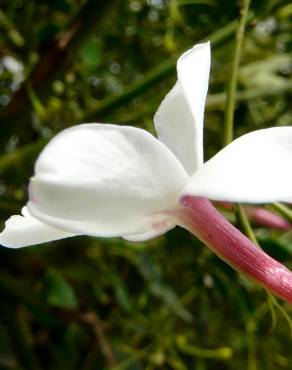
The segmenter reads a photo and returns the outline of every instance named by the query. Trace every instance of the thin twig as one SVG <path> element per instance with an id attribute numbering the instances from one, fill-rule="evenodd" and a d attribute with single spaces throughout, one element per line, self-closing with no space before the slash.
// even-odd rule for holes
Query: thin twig
<path id="1" fill-rule="evenodd" d="M 243 231 L 245 235 L 247 235 L 250 240 L 256 245 L 259 246 L 259 244 L 251 226 L 251 225 L 246 214 L 246 211 L 243 206 L 239 204 L 238 206 L 237 204 L 237 218 Z"/>
<path id="2" fill-rule="evenodd" d="M 224 135 L 223 142 L 224 146 L 229 144 L 233 139 L 234 113 L 236 97 L 236 91 L 239 67 L 244 36 L 246 23 L 247 23 L 249 9 L 251 0 L 243 0 L 243 6 L 241 10 L 241 15 L 238 28 L 236 34 L 236 39 L 234 56 L 232 64 L 231 73 L 227 93 L 227 99 L 225 115 L 225 120 Z"/>
<path id="3" fill-rule="evenodd" d="M 292 210 L 286 206 L 281 203 L 277 202 L 272 204 L 273 208 L 279 212 L 281 214 L 287 219 L 291 222 L 292 222 Z"/>
<path id="4" fill-rule="evenodd" d="M 105 330 L 104 326 L 100 320 L 98 318 L 94 312 L 87 312 L 86 314 L 82 315 L 82 320 L 86 323 L 91 325 L 92 326 L 102 353 L 106 361 L 108 367 L 112 369 L 116 366 L 116 360 L 115 360 L 111 346 L 105 334 Z"/>

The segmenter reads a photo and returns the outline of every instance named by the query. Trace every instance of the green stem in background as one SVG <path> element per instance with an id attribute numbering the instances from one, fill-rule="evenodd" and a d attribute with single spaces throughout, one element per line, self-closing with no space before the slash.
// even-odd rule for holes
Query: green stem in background
<path id="1" fill-rule="evenodd" d="M 21 48 L 25 45 L 25 41 L 23 37 L 14 24 L 11 20 L 12 19 L 8 18 L 4 11 L 0 10 L 0 26 L 1 34 L 5 34 L 6 33 L 9 39 L 13 46 L 15 46 L 19 48 Z"/>
<path id="2" fill-rule="evenodd" d="M 45 108 L 39 99 L 30 81 L 28 81 L 26 87 L 28 96 L 31 103 L 36 113 L 40 118 L 40 119 L 45 118 L 46 114 L 46 110 Z"/>
<path id="3" fill-rule="evenodd" d="M 211 349 L 200 348 L 191 344 L 188 343 L 186 338 L 182 336 L 178 336 L 176 340 L 176 342 L 178 349 L 182 352 L 190 355 L 195 357 L 208 359 L 225 360 L 231 358 L 233 354 L 232 348 L 228 347 L 223 347 Z"/>
<path id="4" fill-rule="evenodd" d="M 237 81 L 242 48 L 244 37 L 245 31 L 245 27 L 247 22 L 249 9 L 251 0 L 243 0 L 243 5 L 241 10 L 241 14 L 236 34 L 235 46 L 235 50 L 232 65 L 231 74 L 228 86 L 227 93 L 227 97 L 225 115 L 224 127 L 223 146 L 225 146 L 232 142 L 233 138 L 234 122 L 234 114 L 236 98 Z M 251 227 L 244 210 L 242 206 L 238 204 L 237 213 L 238 220 L 244 231 L 247 236 L 257 245 L 258 245 L 256 238 Z"/>
<path id="5" fill-rule="evenodd" d="M 234 57 L 233 58 L 230 78 L 227 91 L 227 97 L 225 115 L 224 127 L 223 146 L 225 146 L 232 142 L 233 138 L 234 124 L 234 112 L 235 108 L 236 96 L 237 83 L 241 54 L 245 31 L 248 15 L 251 0 L 243 0 L 243 5 L 241 10 L 241 14 L 236 34 Z M 257 241 L 243 208 L 241 205 L 238 205 L 237 214 L 238 220 L 247 236 L 257 245 L 258 245 Z"/>
<path id="6" fill-rule="evenodd" d="M 268 300 L 272 306 L 273 305 L 279 311 L 287 323 L 290 331 L 290 335 L 292 338 L 292 320 L 288 313 L 287 312 L 284 307 L 282 307 L 273 295 L 268 292 L 267 291 L 268 296 Z M 272 315 L 272 319 L 276 320 L 273 317 L 273 313 L 271 310 Z"/>
<path id="7" fill-rule="evenodd" d="M 230 80 L 229 81 L 227 93 L 227 101 L 225 115 L 224 138 L 224 146 L 229 144 L 233 139 L 233 132 L 234 114 L 236 95 L 237 80 L 241 54 L 243 42 L 244 38 L 245 28 L 248 18 L 248 13 L 250 5 L 251 0 L 243 0 L 243 6 L 241 10 L 241 15 L 238 27 L 236 34 L 236 40 L 234 56 L 232 64 Z"/>
<path id="8" fill-rule="evenodd" d="M 256 245 L 259 246 L 259 244 L 255 235 L 252 228 L 245 211 L 242 205 L 238 204 L 237 207 L 237 218 L 241 227 L 241 228 L 245 235 L 247 235 L 250 240 Z"/>
<path id="9" fill-rule="evenodd" d="M 292 222 L 292 210 L 290 209 L 286 206 L 281 203 L 277 202 L 272 204 L 272 207 L 281 214 L 287 219 L 291 222 Z"/>

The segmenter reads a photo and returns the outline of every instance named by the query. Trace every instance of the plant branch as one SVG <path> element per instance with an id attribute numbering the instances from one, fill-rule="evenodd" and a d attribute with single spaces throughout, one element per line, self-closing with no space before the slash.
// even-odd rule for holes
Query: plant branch
<path id="1" fill-rule="evenodd" d="M 281 203 L 277 202 L 272 204 L 272 207 L 285 217 L 287 219 L 291 222 L 292 222 L 292 210 L 286 206 Z"/>
<path id="2" fill-rule="evenodd" d="M 111 346 L 105 334 L 105 330 L 104 326 L 100 320 L 98 318 L 94 312 L 88 312 L 83 315 L 82 316 L 82 320 L 86 323 L 91 325 L 93 329 L 97 339 L 97 341 L 100 347 L 100 349 L 106 361 L 107 365 L 107 367 L 111 369 L 116 367 L 116 360 L 115 360 Z"/>
<path id="3" fill-rule="evenodd" d="M 233 130 L 234 116 L 235 102 L 238 73 L 240 61 L 243 42 L 244 38 L 245 28 L 248 18 L 250 4 L 251 0 L 244 0 L 238 27 L 236 34 L 236 40 L 234 56 L 232 64 L 231 73 L 227 91 L 227 99 L 225 115 L 224 130 L 224 135 L 223 142 L 224 146 L 229 144 L 233 139 Z"/>

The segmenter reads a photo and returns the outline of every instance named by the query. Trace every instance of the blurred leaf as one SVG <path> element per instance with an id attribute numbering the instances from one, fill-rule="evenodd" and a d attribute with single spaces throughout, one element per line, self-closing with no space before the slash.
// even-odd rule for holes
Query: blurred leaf
<path id="1" fill-rule="evenodd" d="M 262 238 L 258 240 L 260 240 L 260 244 L 267 252 L 269 254 L 275 258 L 280 260 L 283 261 L 287 261 L 291 260 L 292 252 L 292 243 L 288 241 L 285 242 L 280 240 L 276 238 L 270 238 L 272 237 L 268 238 Z"/>
<path id="2" fill-rule="evenodd" d="M 116 274 L 112 271 L 109 275 L 111 282 L 113 285 L 114 290 L 116 298 L 121 307 L 127 312 L 130 313 L 134 311 L 134 308 L 133 303 L 129 294 L 121 278 Z"/>
<path id="3" fill-rule="evenodd" d="M 102 53 L 100 41 L 95 37 L 91 37 L 85 44 L 80 53 L 82 61 L 87 68 L 91 70 L 93 70 L 97 68 L 100 64 L 102 59 Z"/>
<path id="4" fill-rule="evenodd" d="M 50 268 L 46 273 L 44 279 L 44 285 L 45 293 L 47 300 L 50 305 L 55 306 L 62 308 L 69 309 L 75 309 L 78 305 L 77 299 L 74 290 L 70 284 L 66 280 L 61 273 L 54 269 Z"/>
<path id="5" fill-rule="evenodd" d="M 176 0 L 176 2 L 178 6 L 185 5 L 202 4 L 211 5 L 209 6 L 214 6 L 215 1 L 213 0 Z"/>

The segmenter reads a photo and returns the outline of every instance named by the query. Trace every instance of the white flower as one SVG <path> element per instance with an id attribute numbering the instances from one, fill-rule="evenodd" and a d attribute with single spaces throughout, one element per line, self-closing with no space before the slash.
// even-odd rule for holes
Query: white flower
<path id="1" fill-rule="evenodd" d="M 106 124 L 84 124 L 67 129 L 59 134 L 44 148 L 35 165 L 35 176 L 30 180 L 28 205 L 24 207 L 22 216 L 12 216 L 6 223 L 4 231 L 0 235 L 0 243 L 8 247 L 17 248 L 81 234 L 96 236 L 119 236 L 131 240 L 147 240 L 165 232 L 176 225 L 179 212 L 184 206 L 181 200 L 188 196 L 197 196 L 215 200 L 261 203 L 275 201 L 292 202 L 292 127 L 282 127 L 260 130 L 244 135 L 222 150 L 203 165 L 203 120 L 210 68 L 210 44 L 198 44 L 182 55 L 177 62 L 178 80 L 159 108 L 154 118 L 158 139 L 143 130 L 131 127 Z"/>
<path id="2" fill-rule="evenodd" d="M 19 61 L 13 57 L 11 56 L 4 56 L 1 60 L 2 63 L 5 68 L 13 75 L 14 83 L 19 84 L 23 81 L 24 77 L 24 65 Z"/>

